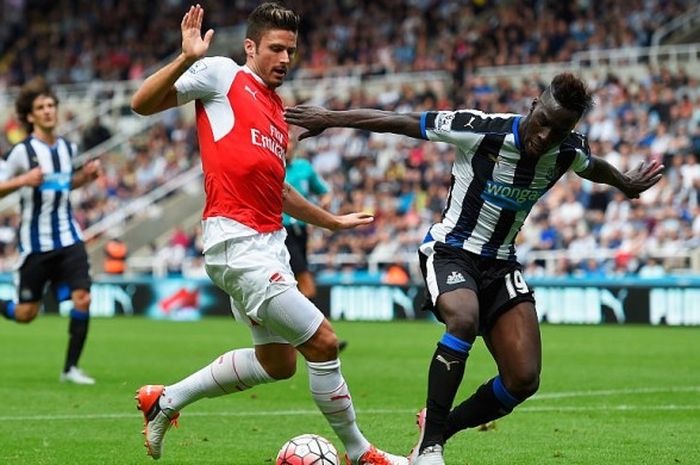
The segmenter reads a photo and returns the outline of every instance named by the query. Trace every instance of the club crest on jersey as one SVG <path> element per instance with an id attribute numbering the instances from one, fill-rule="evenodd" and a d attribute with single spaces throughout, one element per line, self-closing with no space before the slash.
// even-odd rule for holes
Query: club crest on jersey
<path id="1" fill-rule="evenodd" d="M 202 71 L 207 68 L 207 67 L 206 63 L 202 60 L 200 60 L 196 62 L 187 70 L 192 74 L 196 74 Z"/>
<path id="2" fill-rule="evenodd" d="M 544 193 L 545 189 L 532 189 L 525 187 L 517 187 L 510 185 L 498 183 L 492 180 L 488 180 L 484 189 L 481 194 L 481 198 L 504 209 L 519 211 L 527 210 L 531 209 L 534 204 Z"/>
<path id="3" fill-rule="evenodd" d="M 434 126 L 436 131 L 442 131 L 447 132 L 452 129 L 452 123 L 455 117 L 455 113 L 451 112 L 440 112 L 436 117 Z"/>
<path id="4" fill-rule="evenodd" d="M 462 274 L 463 273 L 456 271 L 452 271 L 446 280 L 446 284 L 449 285 L 453 285 L 461 283 L 466 282 L 466 280 Z"/>
<path id="5" fill-rule="evenodd" d="M 545 179 L 546 178 L 549 183 L 558 179 L 564 174 L 560 168 L 559 166 L 555 165 L 549 169 L 545 175 Z"/>

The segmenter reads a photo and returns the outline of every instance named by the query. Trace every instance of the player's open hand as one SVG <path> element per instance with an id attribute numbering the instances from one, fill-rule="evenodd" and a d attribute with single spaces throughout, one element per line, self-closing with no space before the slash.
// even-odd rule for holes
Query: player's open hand
<path id="1" fill-rule="evenodd" d="M 369 224 L 373 222 L 374 218 L 371 214 L 363 212 L 353 213 L 342 215 L 336 217 L 337 222 L 333 230 L 349 229 Z"/>
<path id="2" fill-rule="evenodd" d="M 621 189 L 624 194 L 629 198 L 634 199 L 639 198 L 640 194 L 653 186 L 661 179 L 664 167 L 665 166 L 654 160 L 650 162 L 642 162 L 635 168 L 625 173 L 626 179 L 625 184 Z"/>
<path id="3" fill-rule="evenodd" d="M 284 117 L 287 123 L 302 127 L 308 130 L 299 135 L 298 139 L 301 140 L 318 135 L 332 125 L 329 119 L 330 111 L 321 107 L 302 105 L 298 106 L 290 107 L 285 108 Z"/>
<path id="4" fill-rule="evenodd" d="M 182 52 L 188 60 L 193 62 L 205 56 L 211 43 L 214 33 L 213 29 L 209 29 L 202 38 L 201 33 L 201 29 L 204 12 L 204 9 L 198 4 L 195 6 L 191 6 L 189 10 L 184 16 L 181 23 L 182 39 Z"/>
<path id="5" fill-rule="evenodd" d="M 82 171 L 86 175 L 88 179 L 93 180 L 98 178 L 103 172 L 100 160 L 98 159 L 94 159 L 89 161 L 83 166 Z"/>
<path id="6" fill-rule="evenodd" d="M 38 166 L 26 172 L 22 180 L 23 185 L 31 187 L 37 187 L 43 183 L 43 173 L 40 167 Z"/>

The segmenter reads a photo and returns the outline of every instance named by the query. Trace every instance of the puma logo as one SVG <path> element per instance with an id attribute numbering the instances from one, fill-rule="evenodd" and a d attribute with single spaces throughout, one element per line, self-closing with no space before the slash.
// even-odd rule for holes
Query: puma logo
<path id="1" fill-rule="evenodd" d="M 446 365 L 447 371 L 451 371 L 451 365 L 453 364 L 457 364 L 461 361 L 457 360 L 453 361 L 449 361 L 446 359 L 440 354 L 436 355 L 436 360 Z"/>
<path id="2" fill-rule="evenodd" d="M 473 122 L 476 118 L 475 116 L 471 116 L 471 119 L 463 126 L 466 128 L 468 128 L 475 129 L 472 124 Z"/>
<path id="3" fill-rule="evenodd" d="M 256 95 L 258 91 L 253 91 L 247 84 L 246 86 L 245 84 L 244 89 L 252 95 L 255 100 L 257 100 L 257 99 Z"/>

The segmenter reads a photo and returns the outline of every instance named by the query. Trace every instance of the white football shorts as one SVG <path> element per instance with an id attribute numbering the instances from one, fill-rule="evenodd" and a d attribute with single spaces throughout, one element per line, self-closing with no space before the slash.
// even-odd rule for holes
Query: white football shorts
<path id="1" fill-rule="evenodd" d="M 234 318 L 250 327 L 254 344 L 259 345 L 274 343 L 288 343 L 296 346 L 306 341 L 315 331 L 323 320 L 323 315 L 313 304 L 305 305 L 295 305 L 296 308 L 285 309 L 284 316 L 268 311 L 266 303 L 274 297 L 291 289 L 295 293 L 299 292 L 296 288 L 297 284 L 289 263 L 289 254 L 285 245 L 286 231 L 282 229 L 271 233 L 261 233 L 251 236 L 227 239 L 210 247 L 205 253 L 205 267 L 210 279 L 230 296 L 231 308 Z M 266 319 L 275 319 L 270 322 L 270 326 L 277 327 L 276 331 L 266 326 Z M 280 320 L 284 321 L 282 325 L 278 324 Z"/>

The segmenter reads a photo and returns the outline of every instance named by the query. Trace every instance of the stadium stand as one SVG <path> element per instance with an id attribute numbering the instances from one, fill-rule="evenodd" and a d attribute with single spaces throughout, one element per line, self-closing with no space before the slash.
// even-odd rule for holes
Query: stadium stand
<path id="1" fill-rule="evenodd" d="M 300 62 L 295 71 L 306 78 L 361 67 L 371 74 L 413 70 L 453 70 L 459 80 L 479 67 L 569 61 L 576 51 L 650 46 L 653 33 L 663 24 L 689 10 L 695 3 L 689 0 L 545 2 L 530 0 L 437 2 L 428 0 L 330 1 L 320 3 L 294 0 L 286 2 L 304 18 L 300 31 Z M 177 33 L 185 2 L 163 0 L 148 2 L 129 0 L 114 2 L 94 2 L 86 0 L 6 2 L 0 25 L 0 54 L 3 58 L 0 70 L 6 85 L 18 85 L 37 74 L 45 75 L 51 83 L 78 83 L 96 80 L 111 81 L 143 78 L 146 70 L 176 50 L 181 38 Z M 239 26 L 257 1 L 248 0 L 239 2 L 207 1 L 207 27 Z M 366 28 L 366 18 L 371 18 L 376 27 Z M 154 19 L 152 11 L 160 12 Z"/>

